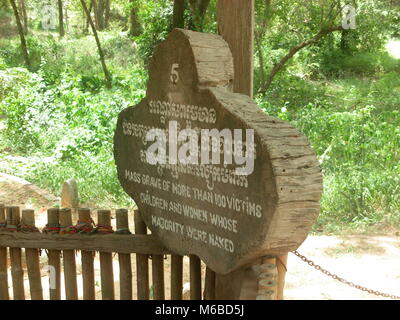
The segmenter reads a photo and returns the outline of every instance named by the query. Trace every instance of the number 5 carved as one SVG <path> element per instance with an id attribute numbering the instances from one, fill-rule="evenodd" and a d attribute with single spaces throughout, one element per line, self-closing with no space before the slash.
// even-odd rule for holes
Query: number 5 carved
<path id="1" fill-rule="evenodd" d="M 173 84 L 177 84 L 179 80 L 179 74 L 177 70 L 179 69 L 179 64 L 173 64 L 171 70 L 170 79 Z"/>

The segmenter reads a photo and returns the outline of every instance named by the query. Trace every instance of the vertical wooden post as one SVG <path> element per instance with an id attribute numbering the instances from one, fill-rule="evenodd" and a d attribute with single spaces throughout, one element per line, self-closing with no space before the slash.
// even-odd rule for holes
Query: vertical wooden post
<path id="1" fill-rule="evenodd" d="M 48 250 L 48 258 L 49 270 L 50 274 L 49 279 L 50 284 L 49 289 L 50 300 L 61 300 L 61 260 L 60 262 L 61 250 Z M 48 226 L 59 226 L 59 208 L 52 208 L 47 211 Z M 52 271 L 56 274 L 52 275 Z M 53 275 L 55 279 L 51 279 Z M 51 283 L 54 281 L 56 283 Z M 54 285 L 54 287 L 51 286 Z"/>
<path id="2" fill-rule="evenodd" d="M 14 300 L 25 300 L 24 283 L 23 277 L 22 258 L 22 250 L 19 248 L 10 248 L 11 267 L 11 271 L 13 286 L 13 292 Z M 6 207 L 7 221 L 7 228 L 16 228 L 20 223 L 20 211 L 19 207 Z"/>
<path id="3" fill-rule="evenodd" d="M 63 257 L 64 275 L 66 298 L 68 300 L 78 300 L 77 277 L 75 255 L 75 250 L 63 250 Z M 60 210 L 60 215 L 59 215 L 61 227 L 65 228 L 73 225 L 72 218 L 72 213 L 70 208 L 64 208 Z"/>
<path id="4" fill-rule="evenodd" d="M 196 256 L 192 255 L 191 254 L 189 258 L 190 260 L 190 299 L 193 300 L 201 300 L 201 295 L 202 297 L 201 290 L 201 260 Z"/>
<path id="5" fill-rule="evenodd" d="M 244 94 L 253 97 L 253 75 L 254 65 L 253 61 L 254 43 L 254 0 L 218 0 L 217 11 L 218 29 L 220 34 L 227 42 L 231 50 L 234 60 L 234 92 Z M 243 268 L 226 275 L 216 275 L 215 299 L 226 299 L 235 300 L 240 298 L 240 294 L 244 272 Z"/>
<path id="6" fill-rule="evenodd" d="M 95 284 L 94 261 L 94 252 L 90 251 L 81 251 L 82 270 L 83 290 L 83 300 L 95 300 Z M 78 216 L 80 221 L 90 221 L 91 215 L 90 209 L 82 208 L 78 208 Z"/>
<path id="7" fill-rule="evenodd" d="M 38 249 L 25 249 L 26 260 L 29 282 L 30 286 L 31 300 L 43 300 L 43 292 L 41 280 L 40 265 L 39 253 Z M 33 210 L 22 210 L 22 225 L 35 227 L 35 218 Z"/>
<path id="8" fill-rule="evenodd" d="M 164 256 L 162 255 L 152 255 L 152 275 L 153 285 L 154 295 L 153 299 L 156 300 L 165 300 L 165 293 L 164 272 Z"/>
<path id="9" fill-rule="evenodd" d="M 114 300 L 115 298 L 114 283 L 113 268 L 112 253 L 104 252 L 100 252 L 101 283 L 102 299 L 105 300 Z M 98 225 L 111 226 L 111 212 L 108 210 L 98 210 Z"/>
<path id="10" fill-rule="evenodd" d="M 260 267 L 259 286 L 257 300 L 277 300 L 277 275 L 278 273 L 276 263 L 276 257 L 263 257 Z"/>
<path id="11" fill-rule="evenodd" d="M 216 275 L 214 271 L 212 271 L 208 266 L 206 269 L 205 283 L 204 296 L 204 300 L 215 300 L 215 291 L 216 279 Z"/>
<path id="12" fill-rule="evenodd" d="M 284 300 L 284 294 L 285 278 L 287 270 L 287 266 L 288 254 L 284 254 L 286 255 L 278 256 L 277 259 L 278 282 L 277 285 L 277 300 Z"/>
<path id="13" fill-rule="evenodd" d="M 8 271 L 7 260 L 7 248 L 3 247 L 0 247 L 0 300 L 9 300 L 8 281 L 8 276 L 7 269 Z M 6 220 L 5 209 L 4 205 L 0 205 L 0 225 L 1 223 L 4 228 L 6 224 Z"/>
<path id="14" fill-rule="evenodd" d="M 149 284 L 148 255 L 140 254 L 136 254 L 136 260 L 137 290 L 137 294 L 138 300 L 149 300 Z M 139 211 L 135 209 L 134 216 L 135 230 L 135 234 L 147 234 L 147 229 L 146 225 L 142 219 Z"/>
<path id="15" fill-rule="evenodd" d="M 183 256 L 177 255 L 171 255 L 171 300 L 182 300 L 183 288 Z"/>
<path id="16" fill-rule="evenodd" d="M 244 94 L 253 97 L 253 73 L 254 65 L 253 61 L 254 43 L 254 0 L 218 0 L 217 12 L 218 20 L 218 29 L 220 34 L 228 43 L 233 55 L 234 61 L 234 92 Z"/>
<path id="17" fill-rule="evenodd" d="M 126 254 L 118 253 L 120 273 L 120 300 L 132 300 L 133 296 L 132 287 L 132 275 L 131 254 Z M 129 234 L 128 210 L 124 209 L 118 209 L 116 211 L 117 233 L 125 234 Z"/>

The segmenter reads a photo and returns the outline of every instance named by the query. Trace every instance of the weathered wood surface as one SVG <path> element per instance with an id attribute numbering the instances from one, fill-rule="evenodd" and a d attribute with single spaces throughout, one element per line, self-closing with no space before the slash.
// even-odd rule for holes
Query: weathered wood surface
<path id="1" fill-rule="evenodd" d="M 183 257 L 178 255 L 171 255 L 171 300 L 182 300 L 183 288 Z"/>
<path id="2" fill-rule="evenodd" d="M 10 251 L 11 272 L 13 288 L 13 296 L 14 300 L 25 300 L 24 281 L 24 274 L 22 264 L 22 250 L 19 248 L 10 248 L 9 253 Z M 19 207 L 6 207 L 7 224 L 7 228 L 16 228 L 20 223 L 20 211 Z"/>
<path id="3" fill-rule="evenodd" d="M 112 253 L 106 252 L 100 252 L 100 264 L 101 284 L 102 300 L 114 300 L 115 298 L 114 277 L 113 270 Z M 107 226 L 111 226 L 111 212 L 108 210 L 98 210 L 98 225 Z"/>
<path id="4" fill-rule="evenodd" d="M 95 283 L 94 260 L 94 252 L 90 251 L 86 251 L 82 250 L 81 255 L 82 269 L 83 291 L 83 300 L 95 300 Z M 90 209 L 82 208 L 78 210 L 79 221 L 90 221 L 91 217 L 91 213 Z"/>
<path id="5" fill-rule="evenodd" d="M 49 292 L 50 300 L 61 300 L 61 248 L 54 248 L 57 250 L 49 250 L 53 248 L 42 247 L 45 249 L 49 249 L 48 254 L 48 261 L 50 269 L 49 271 L 51 277 L 51 271 L 55 272 L 55 283 L 53 284 L 49 276 Z M 47 210 L 48 225 L 59 225 L 59 209 L 55 208 L 51 208 Z M 39 244 L 34 240 L 27 240 L 33 244 Z M 4 239 L 4 236 L 0 236 L 0 241 Z M 36 235 L 40 236 L 42 234 L 30 234 L 32 235 Z M 46 235 L 47 237 L 51 239 L 51 235 Z M 17 237 L 24 234 L 16 234 Z M 17 242 L 19 241 L 15 240 L 11 243 Z M 33 248 L 43 248 L 39 246 Z M 24 248 L 30 248 L 25 245 Z M 51 286 L 54 285 L 54 287 Z"/>
<path id="6" fill-rule="evenodd" d="M 132 269 L 131 254 L 126 254 L 120 253 L 118 254 L 120 273 L 119 271 L 120 289 L 120 300 L 132 300 L 133 295 L 132 282 Z M 129 232 L 128 211 L 125 209 L 117 209 L 116 212 L 117 232 L 120 231 L 125 230 L 125 232 Z"/>
<path id="7" fill-rule="evenodd" d="M 26 249 L 25 251 L 27 268 L 30 288 L 31 300 L 43 300 L 43 292 L 41 280 L 40 266 L 39 251 L 38 249 Z M 35 227 L 35 219 L 33 210 L 22 210 L 22 225 L 25 225 Z"/>
<path id="8" fill-rule="evenodd" d="M 137 287 L 137 296 L 138 300 L 150 300 L 149 275 L 149 254 L 152 254 L 152 252 L 138 252 L 136 255 L 136 265 Z M 148 239 L 147 232 L 147 227 L 143 220 L 139 211 L 135 210 L 134 216 L 135 232 L 135 237 L 140 237 Z M 153 251 L 157 254 L 159 252 Z"/>
<path id="9" fill-rule="evenodd" d="M 281 255 L 298 248 L 307 236 L 319 212 L 319 202 L 322 192 L 322 176 L 318 160 L 306 137 L 289 123 L 266 115 L 248 96 L 231 92 L 233 80 L 233 58 L 228 45 L 220 36 L 176 29 L 157 47 L 150 66 L 150 77 L 146 98 L 137 106 L 125 109 L 120 115 L 114 140 L 114 152 L 120 181 L 124 189 L 137 203 L 147 225 L 166 247 L 181 255 L 197 254 L 211 269 L 220 274 L 225 274 L 266 255 Z M 151 165 L 145 161 L 146 145 L 145 140 L 147 129 L 156 128 L 167 131 L 169 121 L 176 121 L 181 128 L 216 129 L 253 129 L 256 149 L 254 171 L 248 176 L 227 177 L 223 165 Z M 196 219 L 171 211 L 170 207 L 174 203 L 205 211 L 206 219 Z M 185 186 L 188 192 L 174 192 L 142 181 L 148 177 Z M 192 114 L 187 115 L 178 106 L 205 108 L 204 113 L 215 114 L 206 121 L 201 121 Z M 237 224 L 237 231 L 232 231 L 211 223 L 211 217 L 216 214 L 222 219 L 229 219 Z M 221 196 L 239 206 L 216 206 L 216 196 Z M 195 199 L 194 188 L 211 194 L 211 200 Z M 216 244 L 209 239 L 215 234 L 225 243 L 225 248 L 220 242 Z M 152 201 L 155 197 L 169 205 L 163 207 Z M 198 232 L 196 238 L 190 231 L 194 229 Z M 225 167 L 231 170 L 235 164 Z M 169 230 L 165 229 L 166 222 Z"/>
<path id="10" fill-rule="evenodd" d="M 125 253 L 153 254 L 171 254 L 172 252 L 161 246 L 158 240 L 152 235 L 118 235 L 114 234 L 106 235 L 50 235 L 38 233 L 33 234 L 23 233 L 15 233 L 0 231 L 0 247 L 21 248 L 39 248 L 51 250 L 80 250 Z"/>
<path id="11" fill-rule="evenodd" d="M 0 246 L 0 300 L 9 300 L 8 281 L 8 275 L 7 271 L 8 267 L 8 261 L 7 248 L 5 247 Z M 6 223 L 6 218 L 5 209 L 4 205 L 0 204 L 0 221 L 4 226 Z"/>
<path id="12" fill-rule="evenodd" d="M 234 87 L 233 92 L 240 93 L 253 97 L 253 73 L 254 29 L 254 0 L 218 0 L 217 11 L 218 30 L 220 35 L 227 41 L 234 58 L 234 68 L 235 72 Z"/>
<path id="13" fill-rule="evenodd" d="M 77 272 L 75 256 L 75 250 L 63 250 L 62 255 L 63 253 L 63 259 L 64 277 L 66 300 L 78 300 Z M 72 218 L 72 213 L 71 209 L 67 208 L 62 208 L 59 213 L 60 223 L 62 227 L 67 227 L 73 225 Z"/>

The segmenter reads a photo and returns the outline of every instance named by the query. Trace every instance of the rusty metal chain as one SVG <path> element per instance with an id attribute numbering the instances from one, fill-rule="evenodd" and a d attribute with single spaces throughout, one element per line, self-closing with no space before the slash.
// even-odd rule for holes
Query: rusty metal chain
<path id="1" fill-rule="evenodd" d="M 342 283 L 354 288 L 377 296 L 381 296 L 386 298 L 390 298 L 396 300 L 400 300 L 400 296 L 384 293 L 375 290 L 369 289 L 360 285 L 355 284 L 342 278 L 335 274 L 333 274 L 327 270 L 316 264 L 312 261 L 307 258 L 296 251 L 291 252 L 312 267 L 326 275 Z"/>

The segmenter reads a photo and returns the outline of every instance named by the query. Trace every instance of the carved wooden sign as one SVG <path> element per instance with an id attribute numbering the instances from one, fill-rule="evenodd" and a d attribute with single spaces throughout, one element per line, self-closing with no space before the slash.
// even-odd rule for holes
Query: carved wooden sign
<path id="1" fill-rule="evenodd" d="M 125 109 L 120 113 L 114 140 L 114 152 L 119 179 L 124 189 L 135 201 L 147 225 L 166 247 L 181 255 L 192 254 L 197 255 L 215 272 L 225 274 L 261 256 L 269 254 L 282 254 L 295 249 L 304 241 L 319 212 L 319 202 L 322 191 L 322 178 L 318 161 L 306 138 L 289 123 L 266 115 L 248 96 L 232 93 L 233 67 L 232 55 L 227 44 L 220 36 L 176 29 L 158 46 L 150 64 L 150 76 L 146 98 L 136 106 Z"/>

